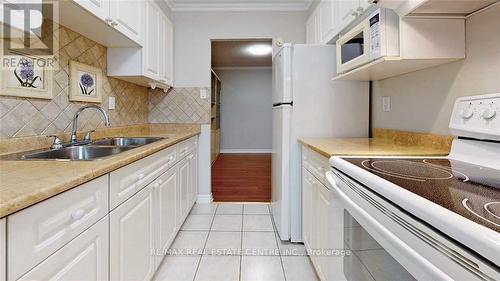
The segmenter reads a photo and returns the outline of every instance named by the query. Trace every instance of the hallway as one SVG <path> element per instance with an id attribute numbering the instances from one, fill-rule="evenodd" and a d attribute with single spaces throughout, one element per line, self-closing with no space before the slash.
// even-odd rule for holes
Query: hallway
<path id="1" fill-rule="evenodd" d="M 212 166 L 212 195 L 215 202 L 271 202 L 271 154 L 221 154 Z"/>

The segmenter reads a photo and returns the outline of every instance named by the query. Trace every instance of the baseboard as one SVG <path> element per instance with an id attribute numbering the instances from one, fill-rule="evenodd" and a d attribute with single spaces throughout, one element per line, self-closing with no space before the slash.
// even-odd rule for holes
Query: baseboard
<path id="1" fill-rule="evenodd" d="M 198 197 L 196 202 L 199 203 L 205 204 L 210 203 L 213 201 L 212 193 L 211 193 L 207 195 L 198 195 Z"/>
<path id="2" fill-rule="evenodd" d="M 251 153 L 260 154 L 268 154 L 272 153 L 272 149 L 222 149 L 221 148 L 220 153 L 232 154 L 230 153 L 238 153 L 253 154 Z"/>

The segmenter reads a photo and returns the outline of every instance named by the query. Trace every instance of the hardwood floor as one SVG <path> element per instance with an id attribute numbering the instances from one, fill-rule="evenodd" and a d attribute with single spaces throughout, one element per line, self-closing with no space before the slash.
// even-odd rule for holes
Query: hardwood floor
<path id="1" fill-rule="evenodd" d="M 221 154 L 212 166 L 212 193 L 214 201 L 225 202 L 271 202 L 271 154 Z"/>

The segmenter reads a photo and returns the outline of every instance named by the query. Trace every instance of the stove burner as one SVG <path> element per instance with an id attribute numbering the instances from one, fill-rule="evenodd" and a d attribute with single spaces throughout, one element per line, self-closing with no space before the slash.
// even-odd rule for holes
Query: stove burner
<path id="1" fill-rule="evenodd" d="M 500 227 L 500 224 L 494 222 L 486 218 L 472 210 L 472 208 L 468 205 L 469 199 L 470 198 L 466 198 L 462 200 L 462 205 L 471 213 L 479 218 L 492 224 L 498 227 Z M 488 207 L 494 204 L 500 204 L 500 202 L 489 202 L 491 203 L 487 203 L 484 205 L 484 209 L 491 215 L 498 219 L 500 219 L 500 217 L 492 212 L 492 211 L 488 209 Z"/>
<path id="2" fill-rule="evenodd" d="M 445 180 L 453 178 L 455 176 L 449 170 L 438 165 L 402 160 L 380 160 L 374 161 L 366 160 L 361 163 L 363 167 L 374 172 L 375 172 L 389 176 L 405 179 L 416 181 L 437 180 Z"/>
<path id="3" fill-rule="evenodd" d="M 484 209 L 491 215 L 496 218 L 500 220 L 500 216 L 494 213 L 493 212 L 492 210 L 488 209 L 488 207 L 494 205 L 498 205 L 496 204 L 500 205 L 500 202 L 492 202 L 488 203 L 484 205 Z"/>

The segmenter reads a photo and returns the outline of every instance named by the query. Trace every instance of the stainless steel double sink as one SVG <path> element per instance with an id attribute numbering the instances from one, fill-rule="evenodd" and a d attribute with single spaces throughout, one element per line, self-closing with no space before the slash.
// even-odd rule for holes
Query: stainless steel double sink
<path id="1" fill-rule="evenodd" d="M 74 146 L 69 146 L 58 149 L 50 149 L 19 153 L 3 156 L 2 159 L 7 160 L 64 160 L 71 161 L 94 160 L 99 160 L 111 156 L 161 140 L 166 138 L 158 137 L 136 137 L 132 138 L 122 137 L 115 137 L 98 140 L 87 144 Z"/>

